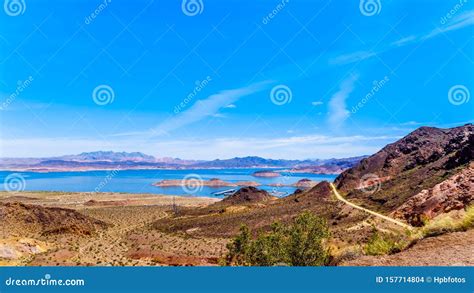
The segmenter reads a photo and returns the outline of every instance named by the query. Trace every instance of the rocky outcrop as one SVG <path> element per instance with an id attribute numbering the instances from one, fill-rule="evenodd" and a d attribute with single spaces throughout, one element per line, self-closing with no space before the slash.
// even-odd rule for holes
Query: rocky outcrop
<path id="1" fill-rule="evenodd" d="M 314 187 L 319 182 L 308 179 L 302 179 L 297 182 L 291 185 L 294 187 L 306 189 Z"/>
<path id="2" fill-rule="evenodd" d="M 310 189 L 306 191 L 296 192 L 285 198 L 281 200 L 286 201 L 302 203 L 306 203 L 312 205 L 322 204 L 331 197 L 332 191 L 330 185 L 327 181 L 322 181 Z"/>
<path id="3" fill-rule="evenodd" d="M 248 187 L 244 187 L 240 189 L 232 195 L 228 196 L 221 202 L 228 204 L 237 204 L 256 203 L 269 200 L 276 199 L 276 197 L 271 196 L 267 191 L 263 190 L 250 186 Z"/>
<path id="4" fill-rule="evenodd" d="M 420 193 L 424 190 L 429 190 L 454 175 L 467 166 L 473 160 L 474 138 L 474 125 L 469 124 L 449 129 L 442 129 L 431 127 L 421 127 L 398 141 L 388 145 L 375 154 L 363 160 L 357 165 L 338 176 L 335 181 L 337 188 L 349 198 L 355 198 L 371 209 L 375 209 L 385 212 L 392 212 L 412 197 Z M 368 187 L 367 183 L 371 184 L 371 182 L 376 184 Z"/>
<path id="5" fill-rule="evenodd" d="M 394 143 L 388 145 L 375 154 L 363 160 L 354 167 L 344 172 L 336 178 L 335 183 L 339 190 L 343 191 L 347 191 L 358 188 L 361 178 L 367 174 L 374 174 L 382 178 L 391 178 L 407 171 L 434 163 L 440 160 L 444 160 L 446 165 L 450 156 L 462 156 L 457 152 L 468 152 L 467 146 L 472 145 L 474 130 L 474 125 L 468 124 L 464 126 L 448 129 L 442 129 L 431 127 L 422 127 L 414 131 L 405 137 Z M 459 160 L 452 160 L 449 167 L 453 168 L 472 160 L 472 147 L 471 150 L 471 155 Z"/>
<path id="6" fill-rule="evenodd" d="M 440 214 L 456 210 L 462 209 L 474 201 L 474 162 L 469 167 L 464 169 L 459 173 L 436 185 L 432 188 L 423 190 L 419 193 L 409 199 L 392 214 L 396 217 L 407 220 L 411 224 L 415 226 L 421 226 L 428 220 Z"/>

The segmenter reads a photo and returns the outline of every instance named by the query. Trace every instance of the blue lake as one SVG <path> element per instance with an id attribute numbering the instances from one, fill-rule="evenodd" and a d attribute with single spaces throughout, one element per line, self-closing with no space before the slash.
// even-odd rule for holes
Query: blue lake
<path id="1" fill-rule="evenodd" d="M 288 185 L 296 182 L 301 179 L 306 178 L 316 181 L 328 180 L 333 181 L 336 175 L 321 175 L 306 173 L 293 174 L 284 172 L 281 177 L 271 178 L 264 178 L 251 176 L 255 172 L 263 169 L 195 169 L 191 170 L 140 170 L 106 171 L 62 172 L 53 172 L 45 173 L 0 171 L 0 179 L 2 183 L 2 191 L 8 188 L 6 178 L 13 173 L 20 174 L 24 181 L 21 189 L 28 191 L 54 191 L 77 192 L 95 192 L 148 193 L 157 194 L 214 197 L 222 198 L 224 196 L 216 196 L 212 193 L 229 189 L 233 187 L 223 187 L 215 188 L 203 186 L 191 187 L 192 193 L 188 193 L 181 187 L 158 187 L 151 184 L 164 179 L 182 179 L 187 176 L 205 179 L 218 178 L 229 182 L 246 181 L 255 181 L 261 184 L 260 188 L 272 192 L 277 191 L 281 196 L 292 193 L 296 188 L 292 187 L 276 187 L 267 185 L 279 183 Z"/>

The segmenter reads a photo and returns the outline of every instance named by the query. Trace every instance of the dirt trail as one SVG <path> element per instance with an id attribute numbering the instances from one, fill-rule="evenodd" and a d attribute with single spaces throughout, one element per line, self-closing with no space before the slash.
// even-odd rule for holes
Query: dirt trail
<path id="1" fill-rule="evenodd" d="M 407 229 L 413 229 L 413 227 L 402 222 L 386 216 L 376 212 L 357 205 L 351 202 L 350 202 L 340 195 L 333 183 L 329 183 L 337 199 L 354 208 L 358 209 L 385 220 L 400 226 Z"/>
<path id="2" fill-rule="evenodd" d="M 343 263 L 342 266 L 474 266 L 474 229 L 464 232 L 457 232 L 421 240 L 411 248 L 396 254 L 385 256 L 363 256 L 354 260 Z"/>

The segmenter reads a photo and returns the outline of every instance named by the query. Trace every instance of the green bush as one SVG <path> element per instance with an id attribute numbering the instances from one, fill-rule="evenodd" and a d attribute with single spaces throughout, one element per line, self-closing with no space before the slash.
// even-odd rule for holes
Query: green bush
<path id="1" fill-rule="evenodd" d="M 463 230 L 467 230 L 474 227 L 474 204 L 467 207 L 466 212 L 462 221 L 461 226 Z"/>
<path id="2" fill-rule="evenodd" d="M 465 231 L 474 227 L 474 205 L 469 205 L 471 206 L 466 207 L 465 213 L 461 219 L 454 219 L 450 216 L 446 216 L 437 218 L 427 223 L 422 229 L 422 233 L 423 237 L 430 237 L 442 235 L 448 233 L 459 231 Z"/>
<path id="3" fill-rule="evenodd" d="M 383 255 L 396 253 L 401 251 L 405 245 L 398 241 L 393 240 L 392 238 L 386 235 L 381 235 L 378 231 L 374 231 L 374 232 L 364 248 L 365 253 L 369 255 Z"/>
<path id="4" fill-rule="evenodd" d="M 326 265 L 329 261 L 329 250 L 324 247 L 324 242 L 329 236 L 329 231 L 327 223 L 325 219 L 318 217 L 309 212 L 304 212 L 297 217 L 292 225 L 284 225 L 278 222 L 273 223 L 270 232 L 259 234 L 256 239 L 252 239 L 250 229 L 246 226 L 242 226 L 239 233 L 227 247 L 229 251 L 225 258 L 224 265 L 257 266 L 289 265 L 294 266 L 313 266 Z"/>

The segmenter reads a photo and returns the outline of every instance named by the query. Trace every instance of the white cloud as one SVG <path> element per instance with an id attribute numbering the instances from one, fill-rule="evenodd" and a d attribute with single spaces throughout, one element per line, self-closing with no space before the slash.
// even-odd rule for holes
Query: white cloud
<path id="1" fill-rule="evenodd" d="M 234 104 L 230 104 L 224 107 L 227 108 L 231 109 L 236 108 L 236 105 Z"/>
<path id="2" fill-rule="evenodd" d="M 410 35 L 412 36 L 405 37 L 396 41 L 391 44 L 393 46 L 400 47 L 408 44 L 412 42 L 417 40 L 417 37 L 414 35 Z"/>
<path id="3" fill-rule="evenodd" d="M 164 121 L 158 126 L 151 130 L 152 136 L 154 135 L 167 134 L 172 131 L 193 123 L 197 122 L 207 117 L 219 115 L 218 111 L 245 96 L 253 94 L 263 89 L 268 82 L 260 82 L 249 86 L 237 89 L 227 90 L 222 91 L 207 98 L 196 102 L 188 109 Z"/>
<path id="4" fill-rule="evenodd" d="M 458 14 L 445 24 L 441 25 L 429 32 L 424 34 L 413 34 L 395 41 L 377 51 L 359 51 L 342 54 L 329 60 L 329 64 L 342 65 L 361 61 L 372 57 L 389 50 L 401 47 L 422 41 L 435 37 L 443 33 L 460 29 L 473 25 L 474 25 L 474 11 L 471 10 Z"/>
<path id="5" fill-rule="evenodd" d="M 408 121 L 400 124 L 402 126 L 411 126 L 424 124 L 416 121 Z"/>
<path id="6" fill-rule="evenodd" d="M 315 106 L 323 105 L 323 102 L 321 101 L 314 101 L 311 103 L 314 107 Z"/>
<path id="7" fill-rule="evenodd" d="M 428 34 L 422 37 L 421 39 L 426 39 L 431 38 L 445 32 L 451 31 L 463 28 L 474 24 L 474 11 L 467 11 L 456 16 L 449 22 L 448 22 L 446 26 L 440 26 L 433 30 Z"/>
<path id="8" fill-rule="evenodd" d="M 357 75 L 352 75 L 345 79 L 340 85 L 339 89 L 336 93 L 331 96 L 329 103 L 328 122 L 331 127 L 336 128 L 340 126 L 349 116 L 349 112 L 346 107 L 346 100 L 352 91 L 353 91 L 355 82 L 357 81 L 358 77 Z"/>
<path id="9" fill-rule="evenodd" d="M 378 53 L 371 51 L 358 51 L 356 52 L 349 53 L 347 54 L 343 54 L 334 58 L 329 60 L 329 63 L 332 64 L 337 65 L 341 65 L 360 61 L 364 60 L 376 55 Z"/>

